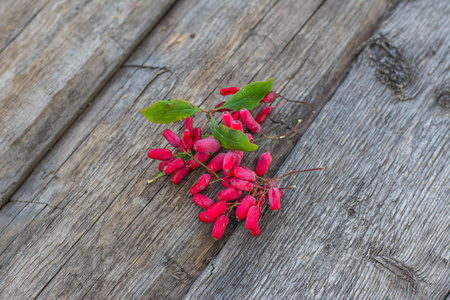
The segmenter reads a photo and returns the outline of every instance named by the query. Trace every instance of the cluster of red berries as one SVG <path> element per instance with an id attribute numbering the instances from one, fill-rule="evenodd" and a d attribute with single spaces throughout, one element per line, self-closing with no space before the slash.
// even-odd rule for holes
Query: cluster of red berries
<path id="1" fill-rule="evenodd" d="M 151 159 L 160 160 L 159 169 L 165 175 L 172 175 L 172 183 L 177 184 L 192 170 L 203 165 L 209 173 L 202 175 L 190 190 L 194 203 L 207 210 L 199 213 L 199 221 L 207 223 L 214 223 L 212 235 L 216 240 L 221 238 L 229 221 L 228 216 L 232 210 L 236 207 L 236 219 L 240 221 L 246 218 L 246 227 L 255 237 L 260 233 L 258 222 L 263 204 L 268 200 L 272 210 L 280 210 L 280 199 L 283 194 L 282 189 L 276 188 L 277 180 L 267 180 L 263 178 L 272 161 L 272 155 L 268 152 L 262 154 L 254 172 L 241 164 L 244 152 L 235 150 L 224 153 L 219 153 L 205 166 L 212 153 L 218 152 L 222 145 L 212 136 L 202 137 L 202 130 L 198 127 L 193 128 L 193 119 L 189 117 L 185 119 L 183 133 L 181 138 L 169 129 L 165 129 L 162 134 L 168 143 L 180 151 L 177 155 L 170 150 L 163 148 L 149 150 L 148 155 Z M 227 109 L 219 110 L 222 114 L 222 118 L 225 126 L 244 132 L 244 125 L 253 133 L 258 133 L 261 129 L 260 125 L 272 112 L 272 106 L 265 106 L 255 119 L 246 108 L 232 113 Z M 219 182 L 226 188 L 217 194 L 218 201 L 199 193 L 206 189 L 210 183 Z M 261 102 L 270 103 L 278 96 L 273 90 L 265 96 Z M 240 90 L 235 87 L 220 90 L 222 95 L 231 95 Z M 246 133 L 250 143 L 254 141 L 253 135 Z M 218 173 L 223 170 L 224 175 L 220 177 Z M 216 180 L 212 181 L 211 173 L 215 176 Z M 226 103 L 222 102 L 216 108 Z"/>
<path id="2" fill-rule="evenodd" d="M 169 129 L 165 129 L 162 133 L 167 142 L 181 152 L 174 154 L 170 149 L 151 149 L 147 155 L 152 159 L 160 160 L 159 167 L 161 175 L 172 175 L 172 182 L 177 185 L 190 171 L 200 166 L 204 167 L 208 173 L 202 175 L 190 190 L 193 197 L 193 202 L 205 210 L 199 213 L 199 221 L 206 223 L 214 223 L 212 234 L 213 238 L 220 239 L 223 235 L 228 224 L 230 214 L 235 208 L 235 216 L 238 221 L 246 219 L 245 226 L 254 236 L 258 236 L 260 232 L 258 222 L 262 208 L 267 199 L 271 209 L 275 211 L 280 209 L 280 200 L 283 195 L 283 190 L 295 187 L 276 188 L 280 178 L 294 173 L 318 169 L 295 171 L 277 178 L 264 178 L 272 160 L 271 152 L 262 153 L 258 161 L 254 172 L 241 163 L 245 152 L 234 150 L 223 153 L 218 153 L 207 163 L 211 156 L 221 149 L 221 143 L 212 136 L 202 136 L 202 130 L 198 127 L 193 128 L 193 121 L 191 117 L 186 117 L 184 124 L 184 130 L 181 138 Z M 216 105 L 215 111 L 221 112 L 222 119 L 225 126 L 244 132 L 244 126 L 252 133 L 245 133 L 251 143 L 255 142 L 252 134 L 261 132 L 261 124 L 271 113 L 274 107 L 268 106 L 264 107 L 255 119 L 246 108 L 233 112 L 227 109 L 219 109 L 226 101 Z M 217 201 L 200 193 L 206 190 L 208 186 L 220 181 L 224 189 L 217 194 Z M 279 95 L 271 90 L 260 102 L 265 103 L 272 103 Z M 224 96 L 235 94 L 240 88 L 233 87 L 223 89 L 219 92 Z"/>

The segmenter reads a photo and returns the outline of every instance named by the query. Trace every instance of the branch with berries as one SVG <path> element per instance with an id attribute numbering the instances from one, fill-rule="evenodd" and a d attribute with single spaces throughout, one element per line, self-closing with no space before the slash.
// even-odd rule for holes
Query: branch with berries
<path id="1" fill-rule="evenodd" d="M 192 170 L 202 167 L 206 171 L 190 190 L 194 203 L 205 210 L 199 213 L 199 221 L 206 223 L 214 223 L 212 237 L 219 240 L 223 235 L 229 220 L 229 216 L 234 210 L 237 221 L 245 220 L 245 226 L 254 236 L 258 236 L 260 232 L 258 221 L 264 204 L 268 204 L 273 211 L 279 210 L 281 206 L 280 202 L 284 190 L 295 188 L 295 186 L 277 187 L 282 178 L 299 173 L 325 169 L 322 168 L 294 171 L 275 178 L 265 178 L 266 173 L 272 161 L 271 152 L 265 152 L 260 156 L 254 172 L 241 163 L 245 153 L 257 150 L 255 142 L 265 139 L 279 140 L 287 137 L 295 131 L 301 121 L 287 134 L 283 136 L 273 136 L 262 130 L 261 125 L 275 108 L 289 102 L 308 104 L 314 113 L 313 105 L 304 101 L 289 100 L 272 90 L 273 79 L 267 81 L 251 83 L 241 89 L 234 87 L 221 89 L 220 93 L 224 96 L 232 95 L 228 101 L 221 102 L 212 110 L 201 109 L 184 100 L 158 101 L 148 108 L 141 111 L 148 120 L 155 123 L 172 123 L 184 119 L 184 129 L 181 137 L 169 129 L 165 129 L 162 133 L 163 137 L 178 151 L 162 148 L 149 149 L 148 157 L 159 161 L 159 174 L 147 183 L 152 183 L 159 178 L 171 175 L 172 184 L 179 184 Z M 202 129 L 193 125 L 192 115 L 199 112 L 207 114 L 210 124 L 211 134 L 203 134 Z M 202 194 L 210 185 L 219 182 L 225 189 L 217 194 L 217 201 Z M 257 107 L 260 103 L 266 105 L 255 118 L 249 112 Z M 220 112 L 223 123 L 218 126 L 213 116 Z M 277 98 L 283 99 L 283 103 L 272 105 Z M 227 153 L 219 152 L 222 148 L 229 149 Z M 262 136 L 255 139 L 252 134 L 259 134 Z"/>

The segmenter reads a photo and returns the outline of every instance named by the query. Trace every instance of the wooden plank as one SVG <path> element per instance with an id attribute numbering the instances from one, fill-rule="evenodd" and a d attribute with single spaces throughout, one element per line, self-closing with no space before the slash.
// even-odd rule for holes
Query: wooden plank
<path id="1" fill-rule="evenodd" d="M 2 174 L 0 181 L 0 206 L 5 203 L 43 156 L 67 128 L 85 108 L 98 91 L 122 62 L 170 7 L 174 0 L 141 1 L 84 1 L 68 0 L 49 3 L 47 6 L 45 1 L 3 1 L 0 7 L 5 18 L 1 18 L 0 53 L 0 87 L 2 92 L 0 96 L 0 167 Z"/>
<path id="2" fill-rule="evenodd" d="M 193 0 L 178 3 L 126 64 L 142 66 L 138 68 L 126 67 L 114 78 L 86 112 L 63 137 L 13 197 L 14 201 L 43 203 L 62 210 L 61 214 L 53 218 L 50 225 L 43 224 L 39 234 L 27 241 L 28 247 L 20 247 L 18 242 L 6 250 L 14 255 L 7 260 L 0 256 L 6 274 L 0 278 L 0 297 L 81 298 L 135 298 L 182 297 L 226 239 L 216 243 L 210 236 L 211 227 L 196 221 L 199 210 L 191 202 L 188 190 L 201 172 L 197 171 L 179 186 L 168 185 L 166 178 L 148 187 L 145 179 L 155 174 L 156 163 L 148 161 L 144 154 L 151 145 L 166 145 L 159 134 L 165 126 L 148 123 L 138 111 L 155 100 L 183 97 L 198 105 L 212 106 L 219 101 L 218 92 L 220 86 L 237 85 L 277 75 L 278 86 L 290 83 L 292 91 L 300 91 L 320 108 L 334 91 L 353 57 L 356 47 L 369 36 L 392 3 L 384 1 L 336 3 L 310 1 L 289 3 L 284 1 L 225 1 L 220 4 Z M 320 93 L 314 92 L 318 83 L 326 85 Z M 307 79 L 313 67 L 317 76 L 312 80 Z M 168 127 L 178 131 L 181 124 L 172 124 Z M 288 155 L 289 146 L 279 155 Z M 204 119 L 198 118 L 195 122 L 200 125 Z M 300 116 L 303 108 L 295 108 Z"/>
<path id="3" fill-rule="evenodd" d="M 445 299 L 450 291 L 450 210 L 448 205 L 450 192 L 450 122 L 448 109 L 444 105 L 449 98 L 448 89 L 441 88 L 450 80 L 448 52 L 450 44 L 450 8 L 448 3 L 423 0 L 405 3 L 384 24 L 379 34 L 372 39 L 344 82 L 297 145 L 277 173 L 280 175 L 292 170 L 323 165 L 327 166 L 326 172 L 297 176 L 297 189 L 285 194 L 280 212 L 263 211 L 261 237 L 253 238 L 242 225 L 233 234 L 221 251 L 192 286 L 185 299 L 304 299 Z"/>

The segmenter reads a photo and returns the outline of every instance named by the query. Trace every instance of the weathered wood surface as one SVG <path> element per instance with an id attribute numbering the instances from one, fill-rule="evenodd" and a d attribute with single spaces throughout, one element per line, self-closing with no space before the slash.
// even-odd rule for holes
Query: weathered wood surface
<path id="1" fill-rule="evenodd" d="M 107 80 L 170 7 L 174 0 L 139 1 L 80 1 L 76 0 L 58 1 L 8 1 L 0 1 L 0 167 L 2 174 L 0 181 L 0 207 L 4 204 L 54 143 L 84 109 Z"/>
<path id="2" fill-rule="evenodd" d="M 450 135 L 449 90 L 442 87 L 449 84 L 450 10 L 449 2 L 413 1 L 400 6 L 368 44 L 346 79 L 280 168 L 278 174 L 305 167 L 328 166 L 324 172 L 298 176 L 297 189 L 287 194 L 278 213 L 264 212 L 261 223 L 262 235 L 255 239 L 242 226 L 237 229 L 220 252 L 192 286 L 185 299 L 387 299 L 446 299 L 450 292 Z"/>
<path id="3" fill-rule="evenodd" d="M 318 112 L 335 90 L 361 43 L 369 38 L 392 3 L 388 1 L 350 1 L 346 3 L 307 1 L 225 1 L 218 3 L 191 0 L 177 3 L 125 65 L 36 168 L 2 212 L 7 224 L 1 224 L 3 232 L 0 239 L 3 250 L 0 255 L 0 298 L 36 297 L 41 298 L 181 298 L 227 239 L 215 243 L 210 236 L 211 227 L 196 221 L 199 210 L 191 202 L 188 190 L 196 178 L 195 174 L 178 186 L 169 185 L 165 178 L 148 187 L 145 180 L 154 174 L 157 163 L 149 161 L 145 156 L 150 145 L 165 145 L 159 134 L 165 126 L 150 124 L 140 114 L 139 110 L 156 100 L 183 97 L 198 105 L 212 106 L 220 100 L 218 93 L 219 87 L 234 85 L 242 86 L 250 81 L 275 77 L 275 88 L 289 97 L 307 99 L 315 103 Z M 281 132 L 291 125 L 284 125 L 279 117 L 289 111 L 300 117 L 309 112 L 302 107 L 288 106 L 274 116 L 274 123 Z M 279 152 L 273 170 L 293 147 L 298 135 Z M 246 160 L 252 161 L 256 155 L 251 153 Z M 169 127 L 178 131 L 180 123 Z M 313 120 L 305 118 L 306 126 Z M 236 224 L 229 227 L 230 235 Z M 270 146 L 264 143 L 262 149 Z"/>

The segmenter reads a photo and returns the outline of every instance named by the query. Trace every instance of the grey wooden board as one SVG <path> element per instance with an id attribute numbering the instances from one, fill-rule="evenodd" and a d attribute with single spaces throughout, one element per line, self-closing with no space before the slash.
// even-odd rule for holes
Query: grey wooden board
<path id="1" fill-rule="evenodd" d="M 32 170 L 43 156 L 67 128 L 85 108 L 92 98 L 124 60 L 170 7 L 174 0 L 139 1 L 82 1 L 68 0 L 64 1 L 1 1 L 0 6 L 0 88 L 2 92 L 0 97 L 0 167 L 2 174 L 0 181 L 0 207 L 4 204 Z"/>
<path id="2" fill-rule="evenodd" d="M 92 104 L 65 134 L 12 198 L 15 203 L 43 204 L 47 210 L 41 213 L 36 210 L 38 216 L 31 227 L 35 234 L 23 234 L 19 229 L 13 239 L 0 242 L 8 245 L 0 259 L 3 266 L 0 281 L 1 297 L 16 298 L 35 296 L 42 298 L 150 298 L 160 297 L 181 298 L 208 263 L 208 259 L 218 252 L 227 238 L 215 243 L 210 234 L 211 226 L 199 223 L 196 219 L 199 209 L 192 204 L 188 190 L 201 172 L 193 174 L 179 186 L 171 186 L 165 178 L 150 186 L 146 185 L 146 179 L 155 174 L 156 163 L 146 159 L 146 152 L 150 146 L 166 145 L 159 133 L 167 126 L 150 124 L 138 111 L 156 100 L 185 97 L 197 105 L 211 106 L 222 99 L 218 94 L 219 88 L 230 85 L 243 85 L 247 82 L 275 76 L 277 90 L 283 92 L 286 85 L 286 96 L 305 98 L 317 103 L 318 111 L 337 87 L 360 44 L 370 35 L 391 4 L 384 1 L 338 3 L 309 1 L 301 2 L 270 1 L 260 2 L 227 1 L 218 5 L 209 1 L 184 1 L 177 4 L 151 34 Z M 297 117 L 308 111 L 300 107 L 288 107 Z M 280 156 L 287 155 L 295 141 L 291 141 Z M 178 131 L 181 125 L 175 124 L 168 127 Z M 250 163 L 257 154 L 249 154 L 247 159 Z M 277 128 L 285 130 L 288 126 L 279 124 Z M 3 208 L 18 210 L 20 206 Z M 315 88 L 323 86 L 319 94 Z M 16 226 L 13 219 L 8 226 Z M 266 142 L 261 149 L 271 146 Z M 200 117 L 195 124 L 204 122 Z M 230 226 L 227 236 L 234 229 Z"/>
<path id="3" fill-rule="evenodd" d="M 185 299 L 387 299 L 445 299 L 450 291 L 450 118 L 450 113 L 442 99 L 448 104 L 450 93 L 441 87 L 449 83 L 450 9 L 448 2 L 423 1 L 403 3 L 385 23 L 380 31 L 369 43 L 345 80 L 283 164 L 277 174 L 281 175 L 294 169 L 324 165 L 328 168 L 323 172 L 296 176 L 298 189 L 285 193 L 280 212 L 264 211 L 261 221 L 261 237 L 253 238 L 242 225 L 233 234 L 220 252 L 191 287 Z"/>

